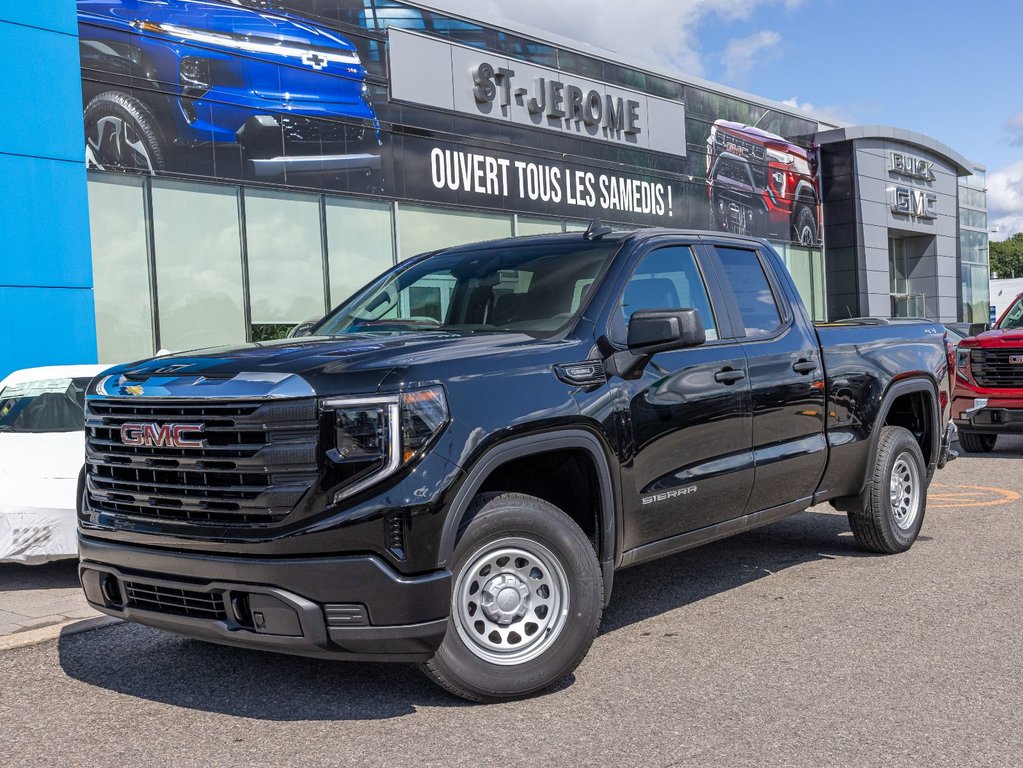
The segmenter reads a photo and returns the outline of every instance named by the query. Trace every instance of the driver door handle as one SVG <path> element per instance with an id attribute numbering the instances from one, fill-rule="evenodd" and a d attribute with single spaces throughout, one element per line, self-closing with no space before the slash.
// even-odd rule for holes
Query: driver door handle
<path id="1" fill-rule="evenodd" d="M 741 370 L 737 370 L 730 368 L 725 368 L 715 373 L 714 377 L 715 381 L 728 385 L 745 378 L 745 372 Z"/>
<path id="2" fill-rule="evenodd" d="M 796 372 L 805 375 L 814 372 L 817 368 L 817 362 L 810 360 L 802 359 L 792 364 L 792 369 Z"/>

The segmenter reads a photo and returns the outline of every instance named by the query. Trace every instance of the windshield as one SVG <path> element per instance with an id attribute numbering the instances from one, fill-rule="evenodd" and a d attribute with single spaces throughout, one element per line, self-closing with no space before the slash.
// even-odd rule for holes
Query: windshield
<path id="1" fill-rule="evenodd" d="M 5 387 L 0 393 L 0 432 L 33 433 L 84 431 L 84 396 L 91 378 L 63 378 L 25 382 Z"/>
<path id="2" fill-rule="evenodd" d="M 431 256 L 408 267 L 398 266 L 331 314 L 313 334 L 331 336 L 350 333 L 450 330 L 476 332 L 516 331 L 539 337 L 554 335 L 576 317 L 587 298 L 592 285 L 620 244 L 572 241 L 539 245 L 505 246 Z"/>
<path id="3" fill-rule="evenodd" d="M 1015 300 L 1015 302 L 998 324 L 998 329 L 1016 329 L 1023 328 L 1023 295 Z"/>

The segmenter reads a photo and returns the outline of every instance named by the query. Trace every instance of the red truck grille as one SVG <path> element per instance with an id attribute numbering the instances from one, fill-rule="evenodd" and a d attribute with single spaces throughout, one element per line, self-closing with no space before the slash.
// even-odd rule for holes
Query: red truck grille
<path id="1" fill-rule="evenodd" d="M 971 349 L 971 366 L 973 375 L 978 384 L 985 387 L 998 388 L 1018 388 L 1023 387 L 1023 363 L 1012 361 L 1023 358 L 1023 350 L 997 350 Z"/>

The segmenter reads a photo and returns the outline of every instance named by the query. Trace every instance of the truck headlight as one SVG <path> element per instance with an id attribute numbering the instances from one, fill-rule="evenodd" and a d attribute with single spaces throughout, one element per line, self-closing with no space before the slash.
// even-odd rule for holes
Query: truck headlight
<path id="1" fill-rule="evenodd" d="M 787 165 L 793 164 L 796 158 L 790 153 L 767 148 L 766 155 L 767 159 L 773 161 Z"/>
<path id="2" fill-rule="evenodd" d="M 351 496 L 392 474 L 424 451 L 430 442 L 448 423 L 448 411 L 443 389 L 436 387 L 393 395 L 354 398 L 332 398 L 322 402 L 322 409 L 333 416 L 334 445 L 327 451 L 327 457 L 339 474 L 340 488 L 333 496 L 334 503 Z"/>
<path id="3" fill-rule="evenodd" d="M 971 363 L 971 357 L 970 350 L 961 348 L 956 351 L 956 373 L 962 380 L 967 381 L 968 379 L 967 372 L 969 371 Z"/>

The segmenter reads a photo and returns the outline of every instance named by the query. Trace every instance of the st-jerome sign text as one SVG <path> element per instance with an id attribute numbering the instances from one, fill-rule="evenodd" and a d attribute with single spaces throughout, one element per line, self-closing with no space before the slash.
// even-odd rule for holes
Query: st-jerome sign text
<path id="1" fill-rule="evenodd" d="M 531 115 L 541 115 L 551 120 L 600 127 L 607 136 L 634 136 L 642 132 L 640 125 L 639 101 L 609 94 L 558 79 L 538 77 L 527 87 L 515 80 L 515 70 L 485 62 L 480 63 L 473 75 L 473 96 L 478 104 L 489 104 L 496 100 L 502 108 L 523 108 Z"/>
<path id="2" fill-rule="evenodd" d="M 532 132 L 538 130 L 560 134 L 567 140 L 602 141 L 684 158 L 687 151 L 684 103 L 557 69 L 450 42 L 423 34 L 393 27 L 388 30 L 389 96 L 394 101 L 424 106 L 472 119 L 452 121 L 454 134 L 468 138 L 491 133 L 479 127 L 479 119 L 500 121 L 510 127 L 504 140 L 523 147 L 542 146 Z M 562 142 L 546 149 L 560 154 L 585 156 L 589 153 L 582 144 Z"/>

